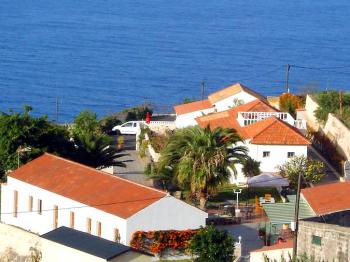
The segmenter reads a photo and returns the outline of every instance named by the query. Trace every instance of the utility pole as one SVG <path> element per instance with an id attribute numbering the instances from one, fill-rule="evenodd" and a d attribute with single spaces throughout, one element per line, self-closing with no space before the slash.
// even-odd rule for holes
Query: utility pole
<path id="1" fill-rule="evenodd" d="M 302 173 L 299 173 L 298 180 L 297 192 L 296 196 L 295 207 L 295 222 L 294 220 L 295 226 L 294 234 L 293 253 L 293 260 L 291 261 L 296 261 L 297 257 L 297 239 L 298 235 L 299 217 L 299 211 L 300 197 L 301 183 L 301 179 L 303 175 Z"/>
<path id="2" fill-rule="evenodd" d="M 56 123 L 58 123 L 58 119 L 59 109 L 59 101 L 57 96 L 56 99 Z"/>
<path id="3" fill-rule="evenodd" d="M 204 100 L 204 92 L 205 84 L 204 80 L 202 80 L 201 85 L 201 100 Z"/>
<path id="4" fill-rule="evenodd" d="M 342 116 L 343 106 L 343 93 L 341 89 L 339 92 L 339 110 L 340 116 Z"/>
<path id="5" fill-rule="evenodd" d="M 287 64 L 286 67 L 286 77 L 285 88 L 287 93 L 290 93 L 289 86 L 289 73 L 291 66 L 292 65 Z"/>

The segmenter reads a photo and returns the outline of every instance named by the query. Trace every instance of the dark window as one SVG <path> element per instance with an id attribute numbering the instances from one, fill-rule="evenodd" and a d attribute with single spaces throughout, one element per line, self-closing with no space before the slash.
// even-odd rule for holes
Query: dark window
<path id="1" fill-rule="evenodd" d="M 295 152 L 288 152 L 287 155 L 288 158 L 291 158 L 295 156 Z"/>
<path id="2" fill-rule="evenodd" d="M 270 151 L 264 151 L 263 154 L 264 159 L 265 157 L 269 157 L 270 155 Z"/>
<path id="3" fill-rule="evenodd" d="M 312 244 L 316 245 L 321 246 L 321 242 L 322 238 L 318 236 L 312 235 Z"/>

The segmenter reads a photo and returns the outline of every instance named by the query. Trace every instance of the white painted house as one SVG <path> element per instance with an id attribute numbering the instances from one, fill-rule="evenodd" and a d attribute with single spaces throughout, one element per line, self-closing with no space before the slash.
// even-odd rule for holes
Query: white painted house
<path id="1" fill-rule="evenodd" d="M 237 83 L 223 89 L 213 93 L 209 95 L 207 100 L 203 100 L 179 105 L 175 106 L 174 108 L 176 115 L 176 127 L 180 128 L 197 125 L 196 118 L 205 115 L 215 112 L 220 112 L 234 107 L 240 104 L 245 104 L 253 101 L 257 99 L 264 100 L 265 98 L 259 94 L 239 83 Z"/>
<path id="2" fill-rule="evenodd" d="M 236 130 L 244 140 L 242 144 L 248 148 L 250 157 L 255 160 L 260 162 L 260 170 L 264 173 L 276 173 L 279 166 L 285 163 L 290 157 L 303 155 L 307 157 L 307 149 L 311 142 L 292 124 L 296 125 L 295 121 L 288 113 L 280 112 L 275 108 L 258 99 L 253 101 L 222 112 L 215 113 L 200 117 L 196 119 L 197 123 L 203 128 L 209 125 L 213 129 L 217 127 L 226 128 L 232 128 Z M 238 176 L 231 176 L 231 183 L 246 183 L 247 179 L 241 170 L 242 166 L 237 166 Z"/>
<path id="3" fill-rule="evenodd" d="M 138 184 L 50 154 L 45 154 L 40 157 L 26 164 L 8 175 L 7 183 L 1 185 L 1 222 L 19 227 L 41 235 L 61 226 L 65 226 L 110 240 L 119 242 L 128 245 L 133 232 L 140 230 L 177 230 L 194 229 L 204 225 L 208 214 L 161 191 Z"/>

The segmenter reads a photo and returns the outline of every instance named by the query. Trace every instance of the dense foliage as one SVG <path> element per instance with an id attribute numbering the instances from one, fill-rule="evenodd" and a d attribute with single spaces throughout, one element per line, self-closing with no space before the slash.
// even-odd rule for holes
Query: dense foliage
<path id="1" fill-rule="evenodd" d="M 221 231 L 217 230 L 214 226 L 210 226 L 201 229 L 198 233 L 194 235 L 190 243 L 189 248 L 192 254 L 196 256 L 195 261 L 202 262 L 220 262 L 233 261 L 234 255 L 234 241 L 232 237 L 225 231 Z"/>
<path id="2" fill-rule="evenodd" d="M 279 101 L 279 106 L 281 111 L 290 113 L 295 119 L 296 116 L 296 109 L 298 109 L 300 105 L 300 102 L 298 97 L 290 93 L 285 93 L 281 95 Z"/>
<path id="3" fill-rule="evenodd" d="M 198 195 L 200 202 L 200 207 L 204 210 L 208 194 L 216 191 L 219 186 L 228 183 L 232 171 L 235 175 L 237 172 L 235 165 L 243 163 L 247 158 L 247 149 L 243 146 L 235 146 L 236 143 L 242 141 L 239 135 L 232 129 L 225 129 L 217 128 L 212 130 L 208 127 L 204 129 L 197 126 L 177 130 L 173 135 L 162 152 L 157 168 L 158 171 L 170 170 L 174 181 L 183 188 L 187 188 Z"/>
<path id="4" fill-rule="evenodd" d="M 318 183 L 324 177 L 325 173 L 325 167 L 324 163 L 319 161 L 308 159 L 303 156 L 296 156 L 287 161 L 286 163 L 279 167 L 279 171 L 280 175 L 288 179 L 291 187 L 296 187 L 298 182 L 298 178 L 299 174 L 303 174 L 304 183 Z"/>
<path id="5" fill-rule="evenodd" d="M 55 124 L 49 121 L 46 116 L 39 117 L 37 118 L 30 115 L 32 108 L 27 105 L 22 113 L 0 113 L 0 174 L 2 178 L 7 171 L 16 169 L 18 165 L 26 162 L 38 156 L 44 152 L 49 152 L 58 154 L 65 157 L 69 156 L 72 150 L 74 150 L 73 144 L 69 140 L 69 133 L 66 127 Z M 26 152 L 17 152 L 21 148 L 27 148 Z"/>
<path id="6" fill-rule="evenodd" d="M 126 154 L 121 154 L 114 143 L 113 138 L 106 135 L 102 133 L 96 114 L 90 111 L 83 111 L 78 114 L 74 120 L 73 125 L 71 129 L 72 137 L 75 144 L 75 151 L 72 157 L 75 161 L 97 168 L 102 168 L 110 166 L 126 166 L 123 162 L 118 161 L 118 159 Z"/>
<path id="7" fill-rule="evenodd" d="M 339 92 L 335 90 L 329 90 L 331 91 L 326 91 L 315 95 L 316 100 L 319 106 L 315 113 L 315 117 L 322 123 L 326 123 L 329 113 L 333 113 L 346 125 L 350 128 L 350 93 L 344 93 L 342 97 L 342 112 L 340 112 L 340 99 Z"/>
<path id="8" fill-rule="evenodd" d="M 130 246 L 135 249 L 160 255 L 167 251 L 174 252 L 185 252 L 189 245 L 189 243 L 192 238 L 199 230 L 186 230 L 182 231 L 174 230 L 165 230 L 163 231 L 147 231 L 149 232 L 141 231 L 137 231 L 133 234 L 130 242 Z"/>
<path id="9" fill-rule="evenodd" d="M 49 121 L 46 116 L 38 117 L 33 117 L 30 113 L 33 109 L 27 105 L 22 112 L 0 113 L 0 173 L 1 179 L 5 179 L 5 173 L 37 157 L 45 152 L 53 153 L 93 167 L 103 167 L 111 165 L 125 165 L 117 161 L 118 157 L 122 156 L 113 145 L 113 139 L 101 133 L 97 119 L 96 114 L 88 111 L 83 112 L 77 116 L 72 127 L 70 128 Z"/>
<path id="10" fill-rule="evenodd" d="M 249 157 L 244 163 L 242 170 L 242 171 L 246 177 L 251 177 L 255 176 L 260 175 L 261 172 L 260 167 L 260 162 L 253 159 Z"/>

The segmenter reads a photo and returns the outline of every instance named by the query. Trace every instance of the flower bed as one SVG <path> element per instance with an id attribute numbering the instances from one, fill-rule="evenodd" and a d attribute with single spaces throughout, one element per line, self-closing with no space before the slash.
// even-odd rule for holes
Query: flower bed
<path id="1" fill-rule="evenodd" d="M 164 231 L 147 231 L 149 232 L 142 231 L 138 231 L 134 233 L 132 237 L 130 242 L 130 246 L 135 249 L 144 251 L 159 255 L 161 255 L 165 252 L 171 251 L 175 254 L 185 252 L 188 247 L 189 243 L 192 238 L 199 230 L 186 230 L 182 231 L 172 230 L 166 230 Z"/>

